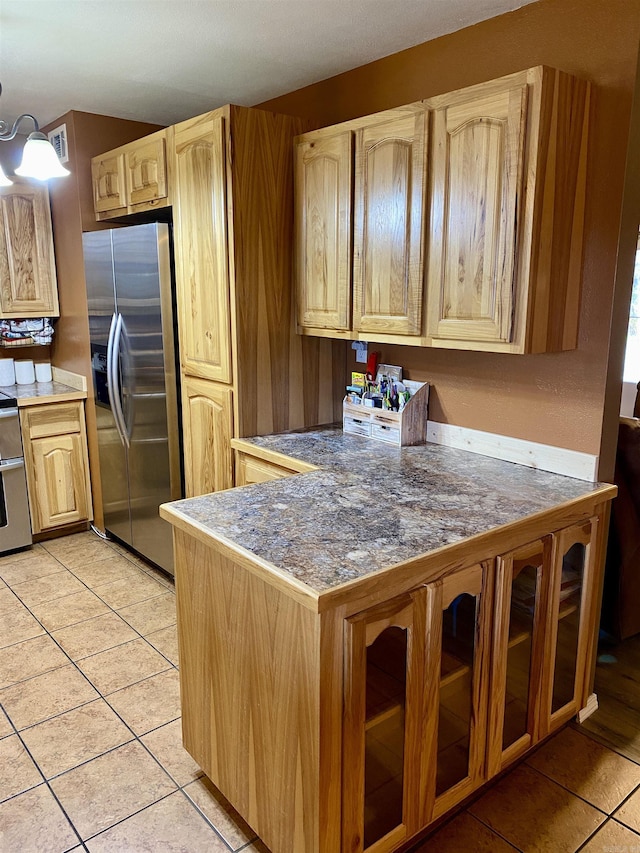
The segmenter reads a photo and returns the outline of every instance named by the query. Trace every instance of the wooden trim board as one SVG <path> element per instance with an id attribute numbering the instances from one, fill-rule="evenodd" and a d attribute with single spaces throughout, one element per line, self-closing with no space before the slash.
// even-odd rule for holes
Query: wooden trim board
<path id="1" fill-rule="evenodd" d="M 592 482 L 597 481 L 599 456 L 568 449 L 458 426 L 428 421 L 427 428 L 427 441 L 519 464 Z"/>
<path id="2" fill-rule="evenodd" d="M 52 369 L 53 381 L 68 385 L 68 386 L 80 391 L 87 393 L 87 381 L 86 377 L 52 365 Z"/>

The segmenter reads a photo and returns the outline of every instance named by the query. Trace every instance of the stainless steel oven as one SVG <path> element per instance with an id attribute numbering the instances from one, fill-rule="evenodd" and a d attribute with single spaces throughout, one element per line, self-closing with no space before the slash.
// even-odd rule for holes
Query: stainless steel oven
<path id="1" fill-rule="evenodd" d="M 16 400 L 0 392 L 0 554 L 30 545 L 32 540 L 24 460 L 18 411 Z"/>

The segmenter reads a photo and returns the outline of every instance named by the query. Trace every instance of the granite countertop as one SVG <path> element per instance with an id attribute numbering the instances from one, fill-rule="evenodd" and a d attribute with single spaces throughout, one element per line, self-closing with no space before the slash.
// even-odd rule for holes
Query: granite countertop
<path id="1" fill-rule="evenodd" d="M 0 386 L 0 392 L 17 399 L 19 407 L 34 405 L 49 402 L 60 402 L 84 399 L 87 395 L 86 392 L 57 381 L 41 382 L 23 385 Z"/>
<path id="2" fill-rule="evenodd" d="M 603 484 L 587 482 L 435 444 L 400 448 L 342 433 L 341 427 L 321 427 L 310 430 L 241 440 L 248 444 L 294 457 L 319 467 L 317 471 L 171 503 L 171 511 L 187 523 L 194 522 L 217 539 L 283 570 L 318 593 L 440 548 L 588 495 L 603 488 Z"/>

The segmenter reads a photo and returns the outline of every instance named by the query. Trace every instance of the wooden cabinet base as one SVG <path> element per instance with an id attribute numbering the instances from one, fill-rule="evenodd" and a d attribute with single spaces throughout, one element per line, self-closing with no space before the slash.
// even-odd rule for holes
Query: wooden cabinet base
<path id="1" fill-rule="evenodd" d="M 62 527 L 66 530 L 71 530 L 68 526 L 86 522 L 92 518 L 92 510 L 84 407 L 82 402 L 65 402 L 29 407 L 21 410 L 20 415 L 31 516 L 32 532 L 36 534 Z"/>
<path id="2" fill-rule="evenodd" d="M 174 524 L 174 536 L 183 738 L 187 751 L 274 853 L 389 853 L 398 850 L 575 715 L 593 709 L 592 674 L 608 502 L 591 497 L 572 505 L 538 514 L 534 527 L 528 520 L 497 530 L 473 548 L 464 541 L 439 552 L 437 559 L 418 559 L 389 569 L 373 593 L 365 578 L 324 596 L 226 542 L 218 542 L 204 529 L 163 508 L 161 515 Z M 514 681 L 523 681 L 520 698 L 513 695 Z"/>

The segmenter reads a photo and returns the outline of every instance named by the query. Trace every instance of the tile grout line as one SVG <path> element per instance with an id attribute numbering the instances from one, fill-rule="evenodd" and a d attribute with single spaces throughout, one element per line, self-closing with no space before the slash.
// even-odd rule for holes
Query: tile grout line
<path id="1" fill-rule="evenodd" d="M 38 787 L 45 785 L 72 829 L 76 835 L 83 849 L 86 849 L 81 835 L 70 818 L 45 776 L 39 764 L 38 764 L 29 750 L 20 733 L 7 713 L 7 718 L 22 746 L 25 751 L 42 777 L 42 782 L 3 801 L 4 804 Z M 67 851 L 74 849 L 77 845 L 72 846 L 74 847 L 67 848 Z"/>
<path id="2" fill-rule="evenodd" d="M 571 721 L 569 725 L 573 729 L 580 732 L 594 742 L 630 761 L 636 766 L 640 766 L 640 759 L 636 759 L 621 751 L 620 747 L 611 743 L 605 742 L 601 740 L 593 732 L 577 728 L 581 725 L 574 721 Z"/>
<path id="3" fill-rule="evenodd" d="M 132 814 L 136 814 L 155 804 L 155 802 L 159 802 L 177 791 L 180 791 L 202 819 L 206 822 L 225 845 L 227 847 L 231 850 L 232 849 L 221 836 L 217 829 L 185 793 L 184 789 L 187 785 L 192 783 L 196 779 L 191 779 L 184 785 L 180 785 L 176 779 L 162 765 L 159 760 L 150 750 L 142 740 L 143 737 L 181 718 L 180 716 L 164 722 L 146 732 L 139 735 L 135 733 L 131 726 L 127 723 L 109 702 L 107 697 L 127 688 L 141 683 L 147 679 L 171 670 L 178 671 L 178 667 L 161 652 L 154 647 L 138 630 L 129 625 L 135 633 L 138 634 L 138 638 L 142 639 L 168 662 L 169 666 L 164 670 L 159 673 L 155 673 L 131 684 L 105 695 L 91 681 L 85 673 L 81 670 L 76 661 L 72 660 L 70 656 L 51 633 L 31 610 L 29 606 L 20 601 L 23 605 L 42 627 L 45 633 L 37 636 L 49 636 L 60 649 L 70 662 L 80 674 L 96 691 L 98 696 L 71 709 L 66 710 L 36 723 L 31 726 L 25 727 L 21 732 L 35 727 L 43 723 L 61 716 L 72 711 L 90 704 L 100 699 L 106 703 L 111 710 L 126 728 L 131 733 L 132 737 L 124 743 L 111 748 L 98 755 L 62 772 L 47 779 L 41 767 L 29 750 L 21 735 L 2 703 L 0 705 L 7 716 L 9 722 L 15 733 L 17 734 L 22 745 L 29 757 L 33 762 L 48 788 L 54 797 L 59 806 L 62 808 L 62 805 L 55 794 L 49 782 L 52 780 L 58 779 L 71 772 L 79 767 L 84 766 L 94 760 L 110 753 L 125 745 L 137 742 L 142 748 L 151 758 L 176 787 L 174 791 L 149 804 L 136 812 Z M 74 831 L 80 840 L 82 846 L 86 851 L 86 847 L 80 834 L 64 809 L 62 809 L 65 816 L 71 825 Z M 109 611 L 118 615 L 117 611 L 106 602 L 104 602 L 109 609 Z M 8 802 L 26 791 L 23 791 L 7 799 L 5 802 Z M 111 826 L 116 825 L 133 816 L 131 814 Z M 125 642 L 110 648 L 118 648 L 119 646 L 126 645 Z M 104 832 L 113 827 L 109 826 L 100 832 Z M 88 589 L 90 589 L 85 582 L 78 578 Z M 26 679 L 22 682 L 17 682 L 18 685 L 32 679 Z M 65 567 L 70 572 L 73 574 L 72 570 Z M 38 786 L 32 786 L 29 791 Z M 80 660 L 93 656 L 90 655 Z M 151 599 L 145 599 L 143 601 L 153 600 Z M 51 672 L 55 670 L 49 670 L 47 672 Z M 140 567 L 136 566 L 141 572 Z M 90 617 L 94 619 L 99 617 Z M 80 622 L 73 624 L 82 624 Z M 108 651 L 111 649 L 106 649 L 104 651 Z M 89 620 L 80 620 L 83 621 L 91 621 Z M 172 626 L 164 626 L 168 628 Z M 33 640 L 37 638 L 29 638 Z M 73 627 L 71 626 L 63 626 L 66 627 Z M 95 835 L 90 837 L 92 838 L 96 836 Z M 36 675 L 31 678 L 37 677 Z M 40 782 L 39 785 L 44 783 Z M 169 588 L 167 591 L 171 591 Z M 46 672 L 41 674 L 47 674 Z M 126 642 L 131 642 L 131 640 Z M 101 833 L 96 833 L 97 835 Z"/>
<path id="4" fill-rule="evenodd" d="M 27 605 L 16 595 L 23 605 L 29 612 L 39 623 L 42 627 L 45 633 L 37 636 L 49 636 L 68 659 L 69 661 L 75 668 L 88 682 L 96 691 L 98 696 L 71 709 L 67 709 L 59 714 L 54 715 L 38 722 L 19 731 L 15 725 L 9 714 L 0 702 L 0 706 L 7 717 L 8 721 L 14 732 L 18 737 L 25 751 L 41 775 L 43 781 L 25 791 L 22 791 L 6 799 L 4 802 L 8 802 L 21 794 L 26 793 L 30 790 L 43 784 L 45 784 L 52 795 L 58 804 L 79 840 L 84 850 L 87 849 L 81 836 L 81 835 L 73 823 L 50 785 L 50 781 L 53 780 L 58 779 L 76 769 L 89 763 L 98 758 L 108 754 L 125 745 L 136 742 L 141 746 L 145 753 L 149 755 L 162 771 L 171 781 L 176 786 L 175 790 L 161 798 L 133 813 L 136 814 L 147 808 L 179 790 L 179 791 L 183 792 L 183 794 L 190 803 L 192 802 L 189 797 L 182 791 L 184 786 L 180 786 L 177 781 L 162 765 L 156 757 L 147 747 L 141 738 L 162 727 L 180 718 L 180 717 L 164 722 L 160 725 L 140 735 L 136 734 L 131 727 L 111 705 L 108 701 L 107 695 L 113 695 L 111 694 L 104 695 L 93 683 L 80 668 L 77 664 L 77 662 L 71 659 L 71 658 L 64 648 L 57 642 L 56 638 L 52 636 L 51 632 L 47 629 L 33 612 L 29 606 Z M 111 748 L 79 764 L 47 779 L 40 765 L 31 753 L 21 735 L 21 731 L 26 731 L 52 719 L 54 719 L 79 708 L 91 704 L 91 703 L 99 700 L 100 699 L 105 702 L 111 710 L 132 735 L 132 737 L 124 743 Z M 168 661 L 169 665 L 166 669 L 147 677 L 148 678 L 171 670 L 172 669 L 178 671 L 178 667 L 170 661 L 150 643 L 147 644 Z M 198 809 L 198 813 L 203 817 L 225 844 L 228 847 L 217 831 L 204 815 Z M 139 633 L 136 629 L 130 626 L 139 636 L 139 638 L 144 640 L 147 642 L 144 636 Z M 104 602 L 111 612 L 118 613 L 110 605 Z M 143 678 L 129 686 L 134 686 L 134 684 L 138 684 L 147 679 Z M 21 682 L 15 682 L 18 684 L 24 683 L 32 679 L 26 679 Z M 88 589 L 90 589 L 85 583 L 85 582 L 78 578 Z M 40 674 L 46 674 L 55 670 L 49 670 L 46 672 Z M 125 820 L 134 815 L 128 815 L 127 817 L 121 820 Z M 101 831 L 102 832 L 106 831 L 112 827 L 108 827 Z M 67 570 L 73 574 L 69 568 L 65 567 Z M 117 690 L 112 692 L 115 693 L 120 692 Z M 81 620 L 85 622 L 90 620 Z M 126 687 L 122 687 L 121 689 L 126 689 Z M 117 645 L 125 645 L 125 643 Z M 73 627 L 71 626 L 63 626 L 66 627 Z M 193 781 L 195 780 L 191 780 L 188 784 Z M 96 836 L 95 835 L 90 837 L 92 838 Z M 16 594 L 12 589 L 14 595 Z M 111 648 L 117 648 L 117 646 Z M 33 676 L 34 678 L 38 676 Z M 119 823 L 123 821 L 118 821 Z M 81 623 L 73 623 L 77 624 Z M 29 638 L 33 639 L 37 638 Z"/>
<path id="5" fill-rule="evenodd" d="M 564 784 L 553 778 L 543 771 L 529 764 L 526 758 L 522 763 L 529 769 L 535 772 L 539 775 L 557 785 L 573 796 L 595 809 L 608 818 L 613 814 L 605 811 L 599 806 L 588 800 L 583 796 L 570 789 Z M 621 803 L 614 807 L 614 811 L 620 807 Z M 635 791 L 638 786 L 636 786 Z"/>
<path id="6" fill-rule="evenodd" d="M 463 811 L 467 813 L 472 818 L 476 820 L 485 827 L 519 853 L 523 853 L 523 851 L 507 838 L 499 831 L 488 823 L 482 818 L 469 811 L 468 805 Z M 484 794 L 480 794 L 477 799 L 472 802 L 476 803 Z M 468 804 L 473 806 L 473 803 Z"/>
<path id="7" fill-rule="evenodd" d="M 83 620 L 79 620 L 78 622 L 52 629 L 48 629 L 36 615 L 31 609 L 28 605 L 27 605 L 16 595 L 19 601 L 20 600 L 22 604 L 28 611 L 33 618 L 39 623 L 43 630 L 44 634 L 39 634 L 33 637 L 22 640 L 17 643 L 13 644 L 9 644 L 9 646 L 2 647 L 1 651 L 5 648 L 10 648 L 13 646 L 18 645 L 22 642 L 27 642 L 32 639 L 36 639 L 41 636 L 45 635 L 52 639 L 60 649 L 81 674 L 84 678 L 88 678 L 87 677 L 77 665 L 77 661 L 74 661 L 68 653 L 64 648 L 53 635 L 52 631 L 64 630 L 67 628 L 75 627 L 76 626 L 92 620 L 90 619 L 98 618 L 102 615 L 107 615 L 107 613 L 103 614 L 98 614 Z M 128 623 L 124 617 L 120 616 L 119 612 L 112 607 L 106 602 L 100 599 L 109 610 L 112 614 L 113 613 L 123 620 L 128 627 L 138 635 L 138 638 L 145 640 L 152 648 L 168 661 L 171 667 L 178 669 L 177 665 L 172 661 L 163 653 L 159 650 L 151 643 L 147 640 L 145 635 L 141 634 L 140 631 Z M 7 685 L 7 687 L 11 687 L 15 685 L 14 684 L 23 683 L 34 678 L 39 676 L 36 675 L 18 682 L 14 682 L 12 685 Z M 125 643 L 119 643 L 114 646 L 109 648 L 117 648 L 117 647 L 125 644 L 132 641 L 125 641 Z M 46 672 L 51 672 L 61 667 L 55 667 L 52 669 L 39 674 L 42 675 L 48 673 Z M 90 592 L 94 592 L 85 584 L 85 582 L 78 578 L 79 581 L 85 585 Z M 156 630 L 163 630 L 171 626 L 176 623 L 170 623 L 172 624 Z M 153 596 L 151 599 L 144 599 L 140 602 L 135 603 L 143 603 L 146 601 L 152 600 Z M 98 689 L 92 683 L 89 679 L 86 679 L 90 682 L 96 691 Z M 78 659 L 83 660 L 93 655 L 88 655 L 83 658 Z M 0 696 L 2 691 L 2 690 L 7 688 L 2 688 L 0 691 Z M 14 595 L 16 593 L 10 588 Z M 102 651 L 107 651 L 111 649 L 106 649 Z M 72 571 L 66 567 L 68 571 Z M 153 631 L 149 633 L 156 633 Z M 51 599 L 54 600 L 60 600 L 58 599 Z M 48 602 L 42 602 L 43 604 Z M 146 679 L 140 679 L 141 681 Z M 99 652 L 95 654 L 99 654 Z"/>

